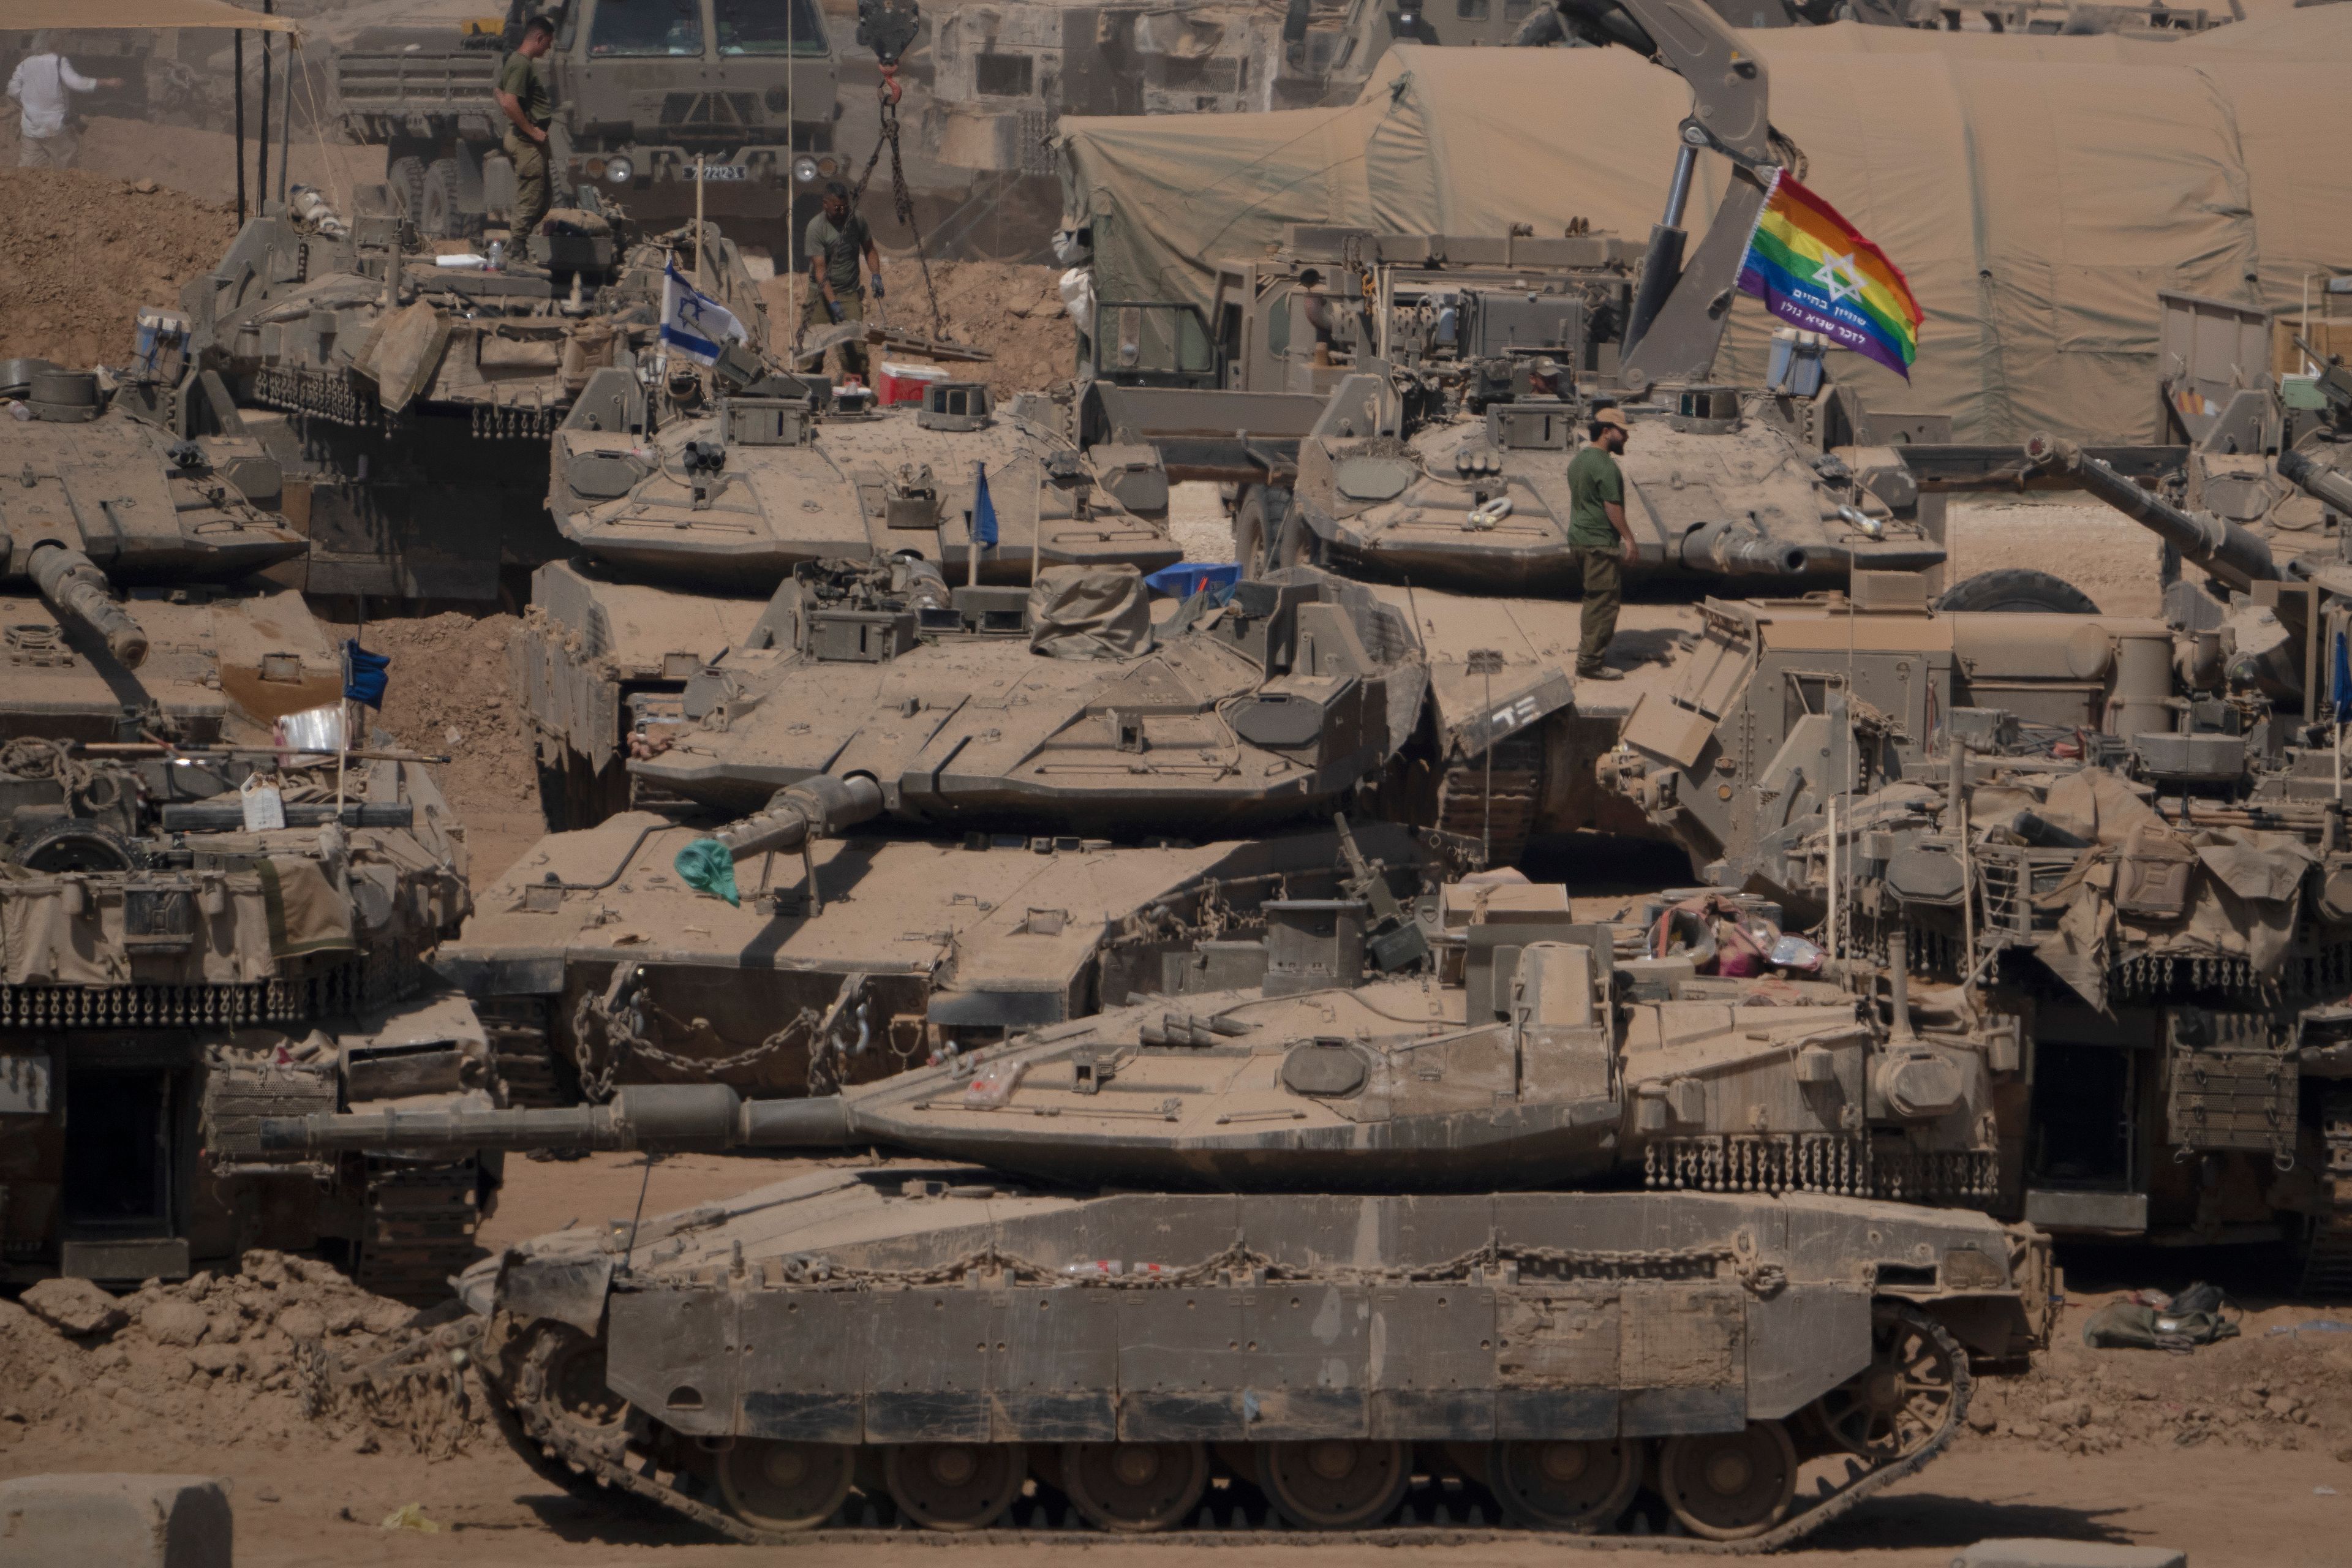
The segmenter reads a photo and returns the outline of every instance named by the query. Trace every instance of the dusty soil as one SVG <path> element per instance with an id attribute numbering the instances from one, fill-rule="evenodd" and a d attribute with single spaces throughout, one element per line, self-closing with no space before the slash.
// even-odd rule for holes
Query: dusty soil
<path id="1" fill-rule="evenodd" d="M 148 176 L 115 177 L 82 169 L 58 171 L 0 167 L 0 358 L 37 355 L 72 365 L 124 362 L 131 353 L 137 309 L 151 304 L 176 308 L 182 284 L 215 266 L 235 232 L 233 212 L 165 188 Z M 2 115 L 13 142 L 15 115 Z M 13 147 L 0 156 L 13 164 Z"/>
<path id="2" fill-rule="evenodd" d="M 71 1339 L 19 1309 L 0 1302 L 0 1476 L 131 1468 L 224 1474 L 232 1479 L 243 1564 L 485 1563 L 524 1564 L 742 1563 L 751 1555 L 675 1524 L 563 1494 L 537 1477 L 487 1427 L 473 1393 L 430 1385 L 304 1413 L 313 1357 L 364 1356 L 405 1313 L 301 1262 L 254 1253 L 241 1277 L 139 1292 L 122 1301 L 132 1321 L 110 1333 Z M 2244 1318 L 2244 1337 L 2185 1356 L 2082 1348 L 2079 1324 L 2106 1295 L 2070 1299 L 2055 1350 L 2028 1378 L 1988 1385 L 1973 1415 L 1990 1430 L 1966 1432 L 1945 1459 L 1827 1530 L 1815 1547 L 1778 1561 L 1852 1568 L 1942 1568 L 1956 1547 L 1989 1536 L 2034 1535 L 2172 1545 L 2202 1564 L 2334 1564 L 2352 1505 L 2352 1333 L 2267 1331 L 2330 1319 L 2309 1310 L 2263 1304 Z M 601 1155 L 565 1163 L 510 1163 L 507 1194 L 482 1234 L 492 1246 L 577 1220 L 674 1209 L 792 1174 L 798 1163 L 679 1155 L 648 1169 L 634 1155 Z M 962 1544 L 954 1560 L 980 1568 L 1111 1559 L 1188 1568 L 1234 1561 L 1230 1551 L 1095 1540 L 1040 1544 Z M 1530 1538 L 1397 1549 L 1402 1558 L 1501 1568 L 1559 1561 L 1560 1542 Z M 936 1563 L 939 1538 L 910 1537 L 904 1545 L 822 1549 L 824 1563 Z M 440 1531 L 387 1530 L 383 1522 L 411 1502 Z M 1594 1559 L 1632 1567 L 1688 1559 L 1633 1549 Z M 1331 1561 L 1301 1546 L 1252 1549 L 1253 1560 Z"/>
<path id="3" fill-rule="evenodd" d="M 2160 546 L 2155 536 L 2122 514 L 2104 505 L 2063 494 L 2034 495 L 2010 500 L 1957 501 L 1949 507 L 1948 534 L 1948 582 L 2002 567 L 2032 567 L 2061 576 L 2091 597 L 2105 614 L 2122 616 L 2157 616 L 2161 610 Z"/>
<path id="4" fill-rule="evenodd" d="M 998 261 L 933 261 L 930 268 L 947 338 L 991 352 L 995 357 L 984 365 L 959 369 L 986 381 L 997 395 L 1038 389 L 1070 377 L 1075 367 L 1076 334 L 1055 289 L 1060 273 L 1054 268 Z M 931 336 L 928 297 L 915 259 L 884 256 L 887 320 L 898 328 Z M 799 324 L 803 278 L 779 278 L 762 287 L 773 326 L 786 342 Z M 924 363 L 919 355 L 891 355 L 914 363 Z"/>
<path id="5" fill-rule="evenodd" d="M 100 117 L 88 121 L 77 170 L 127 180 L 144 178 L 178 192 L 233 208 L 236 174 L 234 136 L 227 131 L 154 124 L 147 121 Z M 345 210 L 354 185 L 383 178 L 384 149 L 325 142 L 300 121 L 300 92 L 288 183 L 320 188 Z M 12 171 L 17 159 L 17 118 L 10 111 L 0 128 L 0 157 Z M 251 132 L 246 146 L 249 201 L 257 196 Z M 270 193 L 274 200 L 278 183 L 278 147 L 273 142 L 270 154 Z"/>
<path id="6" fill-rule="evenodd" d="M 476 887 L 487 886 L 543 834 L 530 726 L 515 697 L 506 652 L 520 619 L 507 614 L 473 615 L 452 611 L 426 616 L 370 620 L 363 632 L 363 647 L 392 658 L 384 710 L 374 721 L 406 747 L 452 759 L 436 770 L 441 786 L 467 828 Z M 331 604 L 313 608 L 337 638 L 350 636 L 350 623 L 330 621 Z"/>

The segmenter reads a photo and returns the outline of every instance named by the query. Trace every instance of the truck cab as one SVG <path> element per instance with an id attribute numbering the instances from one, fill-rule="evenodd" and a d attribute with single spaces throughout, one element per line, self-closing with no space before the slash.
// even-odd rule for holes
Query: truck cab
<path id="1" fill-rule="evenodd" d="M 558 29 L 545 61 L 556 110 L 550 139 L 558 191 L 593 187 L 604 204 L 647 223 L 692 216 L 699 181 L 705 215 L 736 229 L 786 218 L 794 195 L 813 195 L 838 168 L 833 157 L 837 57 L 814 0 L 558 0 L 544 9 Z M 499 69 L 539 6 L 511 0 L 502 25 L 467 23 L 451 27 L 443 42 L 410 27 L 363 33 L 336 64 L 346 126 L 358 140 L 384 144 L 391 191 L 428 238 L 467 238 L 513 204 L 514 170 L 501 144 L 509 124 L 495 98 Z"/>

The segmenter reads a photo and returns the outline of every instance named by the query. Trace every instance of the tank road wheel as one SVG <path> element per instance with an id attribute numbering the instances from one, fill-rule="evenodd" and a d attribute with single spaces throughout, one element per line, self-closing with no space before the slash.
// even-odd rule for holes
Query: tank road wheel
<path id="1" fill-rule="evenodd" d="M 1639 1486 L 1643 1468 L 1640 1446 L 1629 1440 L 1506 1441 L 1495 1444 L 1487 1463 L 1488 1482 L 1508 1517 L 1522 1527 L 1578 1531 L 1605 1531 L 1624 1510 Z"/>
<path id="2" fill-rule="evenodd" d="M 1870 1367 L 1820 1398 L 1817 1407 L 1822 1425 L 1842 1448 L 1882 1465 L 1905 1458 L 1939 1440 L 1959 1418 L 1966 1403 L 1961 1352 L 1947 1332 L 1927 1317 L 1906 1309 L 1882 1309 L 1874 1316 L 1874 1355 Z"/>
<path id="3" fill-rule="evenodd" d="M 1738 1540 L 1760 1534 L 1782 1521 L 1793 1500 L 1799 1467 L 1793 1444 L 1781 1422 L 1752 1422 L 1738 1433 L 1680 1436 L 1667 1439 L 1660 1450 L 1658 1486 L 1674 1515 L 1691 1533 L 1715 1541 Z"/>
<path id="4" fill-rule="evenodd" d="M 850 1493 L 855 1477 L 856 1451 L 850 1446 L 741 1438 L 718 1456 L 718 1485 L 726 1502 L 737 1517 L 756 1527 L 785 1533 L 815 1528 L 832 1517 Z"/>
<path id="5" fill-rule="evenodd" d="M 1028 1470 L 1024 1452 L 1021 1445 L 937 1443 L 901 1445 L 890 1449 L 884 1463 L 887 1491 L 899 1509 L 921 1526 L 944 1531 L 960 1532 L 984 1530 L 1000 1519 L 1020 1492 Z"/>
<path id="6" fill-rule="evenodd" d="M 1977 574 L 1951 586 L 1935 601 L 1934 607 L 1940 611 L 1993 611 L 2095 615 L 2100 613 L 2097 605 L 2079 589 L 2053 574 L 2028 568 L 2009 568 Z"/>
<path id="7" fill-rule="evenodd" d="M 1197 1443 L 1069 1443 L 1060 1450 L 1059 1486 L 1083 1517 L 1098 1529 L 1116 1533 L 1142 1533 L 1168 1529 L 1185 1521 L 1199 1503 L 1210 1479 L 1206 1450 Z"/>
<path id="8" fill-rule="evenodd" d="M 459 172 L 455 159 L 435 160 L 424 175 L 415 221 L 421 236 L 427 239 L 469 239 L 478 233 L 481 216 L 462 212 L 459 203 Z"/>
<path id="9" fill-rule="evenodd" d="M 1254 484 L 1236 510 L 1234 521 L 1234 558 L 1244 578 L 1259 578 L 1278 564 L 1274 555 L 1278 531 L 1289 509 L 1290 492 Z"/>
<path id="10" fill-rule="evenodd" d="M 1349 1530 L 1375 1525 L 1395 1509 L 1411 1482 L 1409 1446 L 1393 1441 L 1328 1439 L 1263 1445 L 1259 1466 L 1261 1484 L 1286 1521 L 1301 1529 Z"/>

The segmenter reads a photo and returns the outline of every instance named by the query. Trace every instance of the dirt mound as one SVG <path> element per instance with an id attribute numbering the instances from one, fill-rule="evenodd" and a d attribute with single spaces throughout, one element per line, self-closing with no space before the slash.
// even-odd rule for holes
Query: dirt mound
<path id="1" fill-rule="evenodd" d="M 484 1405 L 461 1372 L 453 1382 L 447 1360 L 436 1357 L 414 1378 L 343 1387 L 329 1369 L 364 1363 L 406 1340 L 415 1310 L 365 1291 L 325 1263 L 259 1249 L 245 1254 L 236 1274 L 201 1273 L 181 1284 L 151 1283 L 115 1300 L 100 1332 L 70 1335 L 26 1308 L 0 1299 L 0 1446 L 108 1436 L 145 1437 L 162 1425 L 218 1443 L 311 1451 L 323 1440 L 346 1442 L 363 1453 L 394 1441 L 439 1456 L 469 1441 Z"/>
<path id="2" fill-rule="evenodd" d="M 2071 1300 L 2055 1343 L 2027 1377 L 1980 1381 L 1968 1419 L 1978 1434 L 1994 1440 L 2070 1453 L 2102 1453 L 2134 1446 L 2193 1447 L 2209 1443 L 2254 1449 L 2314 1450 L 2352 1463 L 2352 1333 L 2309 1325 L 2352 1321 L 2352 1315 L 2331 1315 L 2299 1308 L 2277 1308 L 2243 1314 L 2240 1336 L 2179 1354 L 2144 1350 L 2088 1348 L 2081 1340 L 2081 1325 L 2090 1313 L 2118 1296 Z"/>
<path id="3" fill-rule="evenodd" d="M 1073 376 L 1076 336 L 1058 298 L 1056 268 L 1005 262 L 973 260 L 932 262 L 931 270 L 947 337 L 992 352 L 993 360 L 982 365 L 950 368 L 985 381 L 999 396 L 1041 388 Z M 885 256 L 887 321 L 895 326 L 929 335 L 929 300 L 918 263 Z M 799 321 L 801 279 L 778 278 L 762 290 L 780 341 L 788 342 Z"/>
<path id="4" fill-rule="evenodd" d="M 82 171 L 0 169 L 0 357 L 39 356 L 75 365 L 125 362 L 131 347 L 137 309 L 145 304 L 176 306 L 183 283 L 215 268 L 235 232 L 234 216 L 229 210 L 161 187 L 149 179 L 128 181 Z"/>

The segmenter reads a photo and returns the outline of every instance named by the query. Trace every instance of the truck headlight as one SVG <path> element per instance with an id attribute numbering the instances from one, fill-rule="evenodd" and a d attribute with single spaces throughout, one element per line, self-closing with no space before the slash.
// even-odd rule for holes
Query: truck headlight
<path id="1" fill-rule="evenodd" d="M 810 185 L 814 184 L 819 176 L 819 168 L 815 159 L 806 154 L 795 158 L 792 166 L 792 174 L 794 184 L 801 185 Z"/>
<path id="2" fill-rule="evenodd" d="M 626 156 L 616 156 L 610 159 L 605 165 L 605 178 L 616 184 L 626 184 L 634 175 L 634 165 Z"/>

